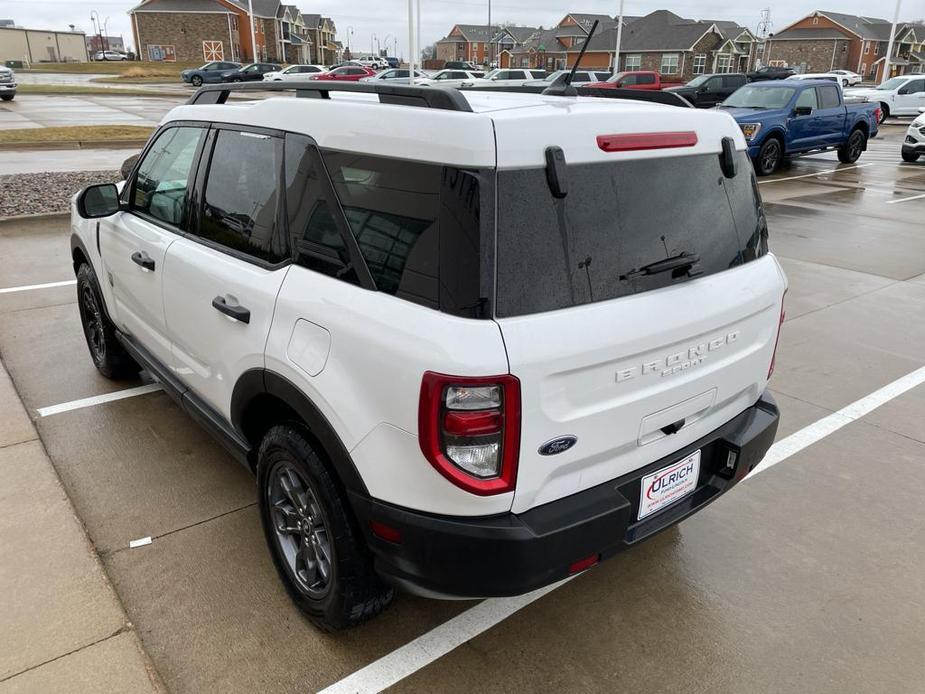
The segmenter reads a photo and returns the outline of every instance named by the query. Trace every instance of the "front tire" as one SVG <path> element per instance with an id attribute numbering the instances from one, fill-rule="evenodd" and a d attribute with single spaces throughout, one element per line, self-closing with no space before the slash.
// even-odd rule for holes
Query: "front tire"
<path id="1" fill-rule="evenodd" d="M 4 95 L 1 97 L 3 101 L 11 101 L 13 100 L 15 95 Z"/>
<path id="2" fill-rule="evenodd" d="M 888 104 L 881 102 L 880 105 L 880 116 L 878 124 L 883 124 L 890 114 Z"/>
<path id="3" fill-rule="evenodd" d="M 197 88 L 203 85 L 203 81 L 202 77 L 198 75 L 194 75 L 191 79 L 191 84 Z"/>
<path id="4" fill-rule="evenodd" d="M 908 150 L 901 150 L 901 156 L 904 162 L 913 163 L 919 159 L 920 155 L 919 153 L 914 151 Z"/>
<path id="5" fill-rule="evenodd" d="M 259 449 L 257 475 L 260 512 L 265 536 L 275 567 L 291 599 L 316 627 L 328 633 L 355 626 L 377 615 L 388 606 L 393 597 L 393 590 L 384 584 L 373 568 L 372 557 L 350 511 L 345 495 L 318 453 L 306 430 L 296 423 L 272 427 L 264 437 Z"/>
<path id="6" fill-rule="evenodd" d="M 139 366 L 126 351 L 115 335 L 115 327 L 105 313 L 95 274 L 89 264 L 83 263 L 79 268 L 77 274 L 77 288 L 79 313 L 88 348 L 94 365 L 101 374 L 110 379 L 120 379 L 136 376 L 140 370 Z"/>
<path id="7" fill-rule="evenodd" d="M 845 145 L 839 148 L 837 153 L 839 161 L 846 164 L 853 164 L 859 159 L 866 146 L 867 138 L 865 133 L 859 129 L 855 129 L 849 136 L 848 140 Z"/>
<path id="8" fill-rule="evenodd" d="M 780 165 L 783 158 L 783 148 L 780 140 L 775 137 L 769 137 L 762 145 L 755 163 L 756 173 L 761 176 L 769 175 L 775 172 Z"/>

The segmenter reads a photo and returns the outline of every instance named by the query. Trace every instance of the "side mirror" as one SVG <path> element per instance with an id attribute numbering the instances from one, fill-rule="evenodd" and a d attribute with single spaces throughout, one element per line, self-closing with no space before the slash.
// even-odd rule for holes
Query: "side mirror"
<path id="1" fill-rule="evenodd" d="M 797 106 L 794 110 L 794 116 L 800 117 L 801 116 L 807 116 L 812 114 L 813 108 L 809 106 Z"/>
<path id="2" fill-rule="evenodd" d="M 77 200 L 77 210 L 80 216 L 85 219 L 92 219 L 110 216 L 120 210 L 119 192 L 115 184 L 108 183 L 88 186 L 79 193 Z"/>

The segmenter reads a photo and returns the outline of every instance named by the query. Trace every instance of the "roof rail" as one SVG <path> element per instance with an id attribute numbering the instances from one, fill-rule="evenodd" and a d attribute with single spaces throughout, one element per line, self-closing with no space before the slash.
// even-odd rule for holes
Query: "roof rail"
<path id="1" fill-rule="evenodd" d="M 671 92 L 628 89 L 626 88 L 603 88 L 578 86 L 577 91 L 578 96 L 609 98 L 643 101 L 687 108 L 694 108 L 691 103 L 679 95 Z M 478 87 L 474 86 L 459 86 L 460 90 L 477 92 L 481 91 L 535 94 L 543 94 L 547 87 L 541 86 L 494 86 Z"/>
<path id="2" fill-rule="evenodd" d="M 465 97 L 456 90 L 410 85 L 397 85 L 356 82 L 344 82 L 308 80 L 303 82 L 290 81 L 280 82 L 263 82 L 203 85 L 186 103 L 191 105 L 224 104 L 231 93 L 255 91 L 295 92 L 296 97 L 330 99 L 332 92 L 372 93 L 378 95 L 380 103 L 440 109 L 464 112 L 472 112 L 471 107 Z"/>

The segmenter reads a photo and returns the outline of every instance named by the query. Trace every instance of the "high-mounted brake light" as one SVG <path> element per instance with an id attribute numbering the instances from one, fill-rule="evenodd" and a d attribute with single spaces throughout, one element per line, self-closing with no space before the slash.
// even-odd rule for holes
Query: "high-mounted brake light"
<path id="1" fill-rule="evenodd" d="M 688 147 L 695 146 L 698 142 L 697 132 L 691 131 L 680 131 L 678 132 L 639 133 L 604 135 L 597 135 L 597 141 L 598 147 L 605 152 L 615 152 Z"/>
<path id="2" fill-rule="evenodd" d="M 768 373 L 768 379 L 770 379 L 773 374 L 775 368 L 776 356 L 782 325 L 785 319 L 786 315 L 784 304 L 787 290 L 785 290 L 782 297 L 781 310 L 779 321 L 778 329 L 771 361 Z"/>
<path id="3" fill-rule="evenodd" d="M 515 487 L 520 438 L 520 382 L 512 375 L 485 377 L 457 377 L 427 371 L 423 376 L 419 404 L 419 440 L 422 452 L 435 469 L 454 484 L 474 494 L 491 495 L 512 491 Z"/>

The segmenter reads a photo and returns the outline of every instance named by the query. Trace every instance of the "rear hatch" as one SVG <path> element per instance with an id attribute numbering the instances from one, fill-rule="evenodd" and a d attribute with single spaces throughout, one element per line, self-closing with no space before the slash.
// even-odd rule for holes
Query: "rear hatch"
<path id="1" fill-rule="evenodd" d="M 555 198 L 544 167 L 499 171 L 497 180 L 496 319 L 502 331 L 512 373 L 520 379 L 522 392 L 521 449 L 513 511 L 520 512 L 621 476 L 682 449 L 754 404 L 765 389 L 777 335 L 785 280 L 774 257 L 767 253 L 767 234 L 756 183 L 744 151 L 735 152 L 736 175 L 723 175 L 717 137 L 716 151 L 679 155 L 682 150 L 663 149 L 664 156 L 565 165 L 568 195 Z M 545 442 L 568 435 L 578 440 L 571 448 L 551 455 L 538 452 Z"/>

